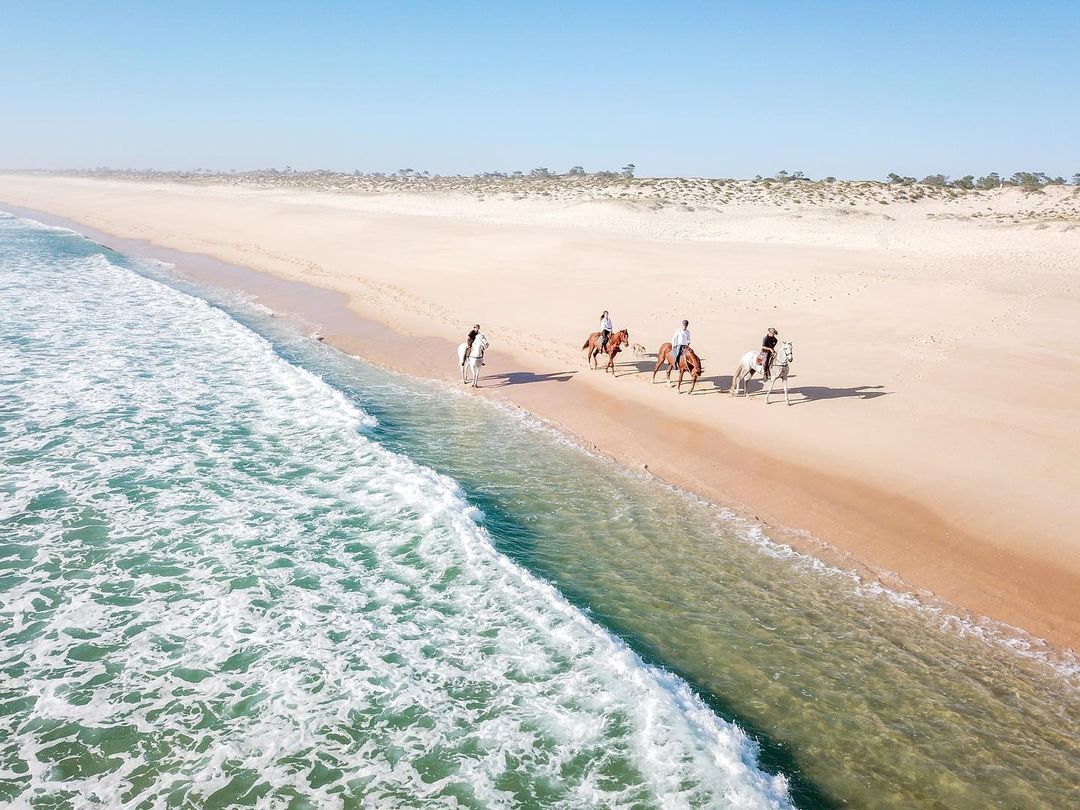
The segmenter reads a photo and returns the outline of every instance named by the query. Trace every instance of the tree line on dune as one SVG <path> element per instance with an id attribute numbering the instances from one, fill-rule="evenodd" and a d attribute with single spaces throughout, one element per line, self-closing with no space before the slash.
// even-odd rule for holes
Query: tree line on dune
<path id="1" fill-rule="evenodd" d="M 1017 172 L 1006 179 L 995 172 L 976 178 L 972 175 L 950 180 L 948 175 L 939 174 L 929 175 L 918 181 L 913 177 L 907 177 L 894 173 L 887 175 L 891 184 L 910 185 L 918 184 L 939 187 L 949 187 L 970 190 L 974 189 L 987 190 L 1004 187 L 1020 187 L 1027 191 L 1038 191 L 1047 186 L 1066 185 L 1068 181 L 1062 176 L 1053 177 L 1043 172 Z M 1080 187 L 1080 172 L 1072 175 L 1072 183 Z"/>
<path id="2" fill-rule="evenodd" d="M 103 166 L 92 169 L 49 171 L 42 172 L 49 174 L 86 174 L 144 176 L 170 176 L 182 178 L 211 178 L 217 176 L 254 177 L 263 176 L 317 178 L 348 177 L 396 181 L 455 180 L 468 179 L 499 181 L 552 180 L 570 178 L 590 178 L 628 181 L 636 179 L 636 165 L 630 162 L 618 170 L 588 171 L 579 164 L 562 173 L 542 166 L 528 171 L 486 171 L 469 175 L 445 175 L 405 168 L 392 172 L 342 172 L 324 169 L 310 170 L 296 170 L 290 166 L 242 171 L 201 168 L 179 171 L 164 171 L 149 169 L 119 169 Z M 978 177 L 970 174 L 956 179 L 944 174 L 930 174 L 921 179 L 892 172 L 887 175 L 886 184 L 897 186 L 918 186 L 964 190 L 989 190 L 1006 187 L 1017 187 L 1029 192 L 1039 192 L 1049 186 L 1080 185 L 1080 172 L 1073 174 L 1070 180 L 1042 172 L 1020 171 L 1006 177 L 994 171 Z M 751 181 L 768 185 L 773 183 L 850 182 L 875 182 L 871 181 L 843 181 L 834 176 L 828 176 L 815 180 L 801 171 L 781 170 L 770 176 L 756 175 Z M 739 182 L 734 178 L 717 178 L 713 182 L 732 183 Z"/>

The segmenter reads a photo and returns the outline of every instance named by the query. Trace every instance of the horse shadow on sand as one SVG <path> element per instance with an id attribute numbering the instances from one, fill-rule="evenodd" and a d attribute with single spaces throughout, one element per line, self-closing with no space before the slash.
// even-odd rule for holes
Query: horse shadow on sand
<path id="1" fill-rule="evenodd" d="M 616 362 L 616 376 L 624 376 L 636 374 L 644 374 L 651 375 L 656 367 L 657 353 L 648 353 L 641 358 Z M 721 390 L 726 391 L 731 381 L 731 374 L 710 377 L 700 376 L 694 396 L 709 393 L 713 393 Z M 656 385 L 663 381 L 667 382 L 667 364 L 656 370 Z M 674 385 L 677 380 L 678 372 L 673 370 L 670 382 Z M 688 372 L 684 377 L 684 386 L 689 385 L 692 380 Z M 714 388 L 703 387 L 709 383 L 713 383 Z"/>
<path id="2" fill-rule="evenodd" d="M 623 371 L 629 373 L 651 373 L 656 364 L 655 359 L 647 359 L 649 356 L 655 358 L 655 353 L 650 355 L 645 355 L 645 359 L 639 359 L 616 362 L 616 372 Z"/>
<path id="3" fill-rule="evenodd" d="M 796 385 L 788 387 L 792 405 L 806 404 L 818 401 L 849 398 L 855 398 L 861 400 L 871 400 L 893 393 L 885 390 L 883 385 L 859 386 L 844 388 L 836 388 L 825 386 L 803 386 Z M 770 383 L 757 378 L 749 383 L 748 394 L 753 397 L 764 396 L 768 391 Z M 778 380 L 772 394 L 774 398 L 779 397 L 782 402 L 784 397 L 783 383 Z M 794 380 L 797 375 L 791 375 L 788 380 Z"/>
<path id="4" fill-rule="evenodd" d="M 555 373 L 537 374 L 532 372 L 522 371 L 488 375 L 480 379 L 481 387 L 501 387 L 509 385 L 516 385 L 546 382 L 557 382 L 561 383 L 570 381 L 577 371 L 571 371 Z"/>
<path id="5" fill-rule="evenodd" d="M 802 404 L 822 400 L 827 400 L 845 398 L 856 398 L 862 400 L 872 400 L 893 393 L 885 390 L 883 384 L 873 386 L 859 386 L 847 388 L 835 388 L 824 386 L 802 386 L 790 388 L 790 395 L 801 395 L 801 399 L 793 400 L 791 405 Z M 780 392 L 782 396 L 782 386 Z M 776 395 L 777 391 L 772 393 Z"/>
<path id="6" fill-rule="evenodd" d="M 704 394 L 713 393 L 727 393 L 732 383 L 733 377 L 729 374 L 727 375 L 718 375 L 710 377 L 701 377 L 699 380 L 699 385 L 713 384 L 711 388 L 706 388 L 699 392 Z"/>

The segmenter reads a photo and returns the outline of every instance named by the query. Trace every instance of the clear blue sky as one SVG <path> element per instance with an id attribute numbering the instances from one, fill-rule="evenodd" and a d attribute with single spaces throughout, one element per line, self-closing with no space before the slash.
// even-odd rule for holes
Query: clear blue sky
<path id="1" fill-rule="evenodd" d="M 445 174 L 582 165 L 591 170 L 637 163 L 639 175 L 753 176 L 783 169 L 821 176 L 882 178 L 889 170 L 916 176 L 1033 170 L 1070 176 L 1080 168 L 1080 0 L 1057 2 L 876 2 L 512 2 L 82 2 L 5 2 L 0 9 L 0 39 L 6 74 L 0 94 L 0 167 L 325 168 L 386 172 L 405 167 Z"/>

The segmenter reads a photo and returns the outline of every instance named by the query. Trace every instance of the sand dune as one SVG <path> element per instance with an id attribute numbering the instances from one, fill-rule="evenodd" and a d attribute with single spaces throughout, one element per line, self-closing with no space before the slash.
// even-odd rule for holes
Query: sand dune
<path id="1" fill-rule="evenodd" d="M 1080 410 L 1080 289 L 1080 197 L 1072 187 L 1050 187 L 1038 195 L 1011 188 L 982 192 L 869 183 L 757 183 L 744 181 L 575 179 L 544 182 L 419 178 L 413 183 L 329 174 L 313 176 L 0 176 L 0 201 L 74 219 L 110 234 L 213 257 L 342 294 L 347 309 L 291 286 L 287 292 L 244 277 L 271 306 L 303 313 L 330 342 L 409 372 L 452 378 L 452 345 L 479 319 L 493 344 L 486 395 L 521 404 L 617 458 L 757 515 L 784 536 L 813 550 L 1071 646 L 1080 638 L 1079 433 L 1073 422 Z M 578 348 L 604 308 L 652 353 L 686 316 L 706 372 L 692 398 L 648 381 L 651 361 L 621 354 L 618 377 L 586 371 Z M 757 346 L 767 325 L 796 345 L 791 407 L 724 395 L 739 355 Z M 348 311 L 392 328 L 385 334 L 349 317 Z"/>

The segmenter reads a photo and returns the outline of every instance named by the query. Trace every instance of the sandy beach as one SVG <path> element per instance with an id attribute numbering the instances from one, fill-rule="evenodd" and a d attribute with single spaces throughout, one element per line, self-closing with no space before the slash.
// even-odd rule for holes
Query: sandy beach
<path id="1" fill-rule="evenodd" d="M 479 395 L 512 402 L 548 420 L 600 452 L 760 519 L 774 535 L 827 560 L 1075 649 L 1080 641 L 1080 541 L 1076 533 L 1080 438 L 1073 421 L 1080 408 L 1080 343 L 1072 333 L 1080 317 L 1080 198 L 1072 187 L 1049 187 L 1037 195 L 1014 188 L 977 192 L 853 183 L 764 183 L 681 180 L 531 184 L 483 183 L 347 184 L 337 176 L 264 182 L 143 177 L 135 179 L 16 174 L 0 176 L 0 208 L 4 203 L 63 217 L 116 237 L 214 258 L 252 271 L 207 280 L 249 290 L 275 310 L 299 314 L 335 346 L 410 374 L 449 380 L 457 375 L 453 349 L 476 320 L 493 343 Z M 579 348 L 605 308 L 651 355 L 687 317 L 705 372 L 692 397 L 651 381 L 652 358 L 623 353 L 615 376 L 587 370 Z M 790 407 L 758 395 L 736 400 L 725 394 L 740 355 L 757 346 L 768 325 L 795 344 Z"/>

